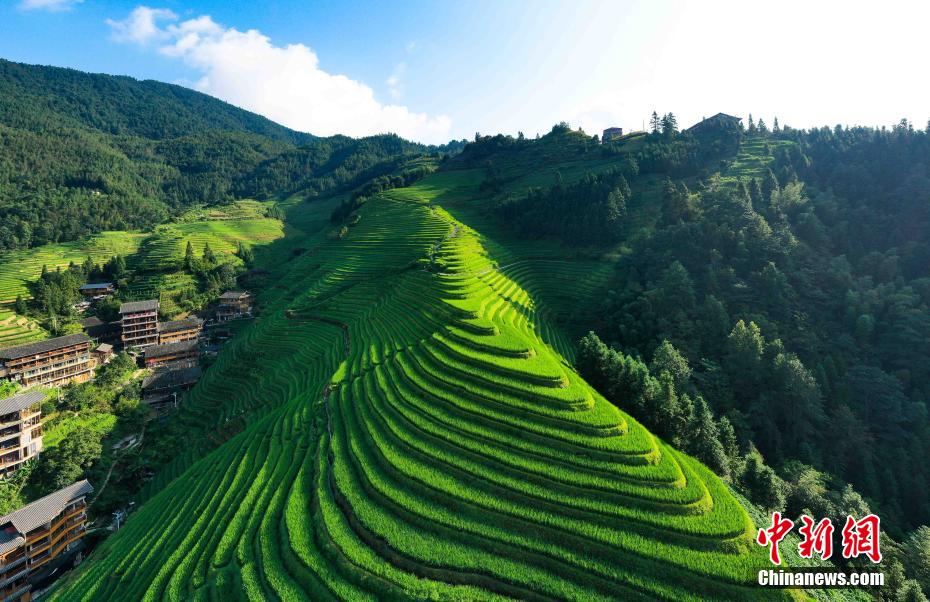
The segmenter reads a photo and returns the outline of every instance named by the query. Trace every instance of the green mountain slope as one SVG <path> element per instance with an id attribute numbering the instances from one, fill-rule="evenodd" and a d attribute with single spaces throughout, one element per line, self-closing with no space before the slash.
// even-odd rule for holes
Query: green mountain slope
<path id="1" fill-rule="evenodd" d="M 440 173 L 416 185 L 375 196 L 360 209 L 360 221 L 342 238 L 324 235 L 333 201 L 298 205 L 289 210 L 289 235 L 261 251 L 272 284 L 260 296 L 262 315 L 228 347 L 183 404 L 180 419 L 191 446 L 148 489 L 151 495 L 129 521 L 56 589 L 51 599 L 426 599 L 680 599 L 699 595 L 711 599 L 784 598 L 789 592 L 751 588 L 757 569 L 766 565 L 765 551 L 752 543 L 752 521 L 720 480 L 699 463 L 666 445 L 591 389 L 558 354 L 543 312 L 533 295 L 508 273 L 481 233 L 455 218 L 443 207 L 477 192 L 473 177 Z"/>
<path id="2" fill-rule="evenodd" d="M 157 140 L 174 138 L 217 130 L 245 132 L 281 142 L 304 144 L 315 138 L 311 135 L 291 130 L 260 116 L 188 88 L 151 80 L 141 81 L 129 77 L 87 73 L 65 68 L 21 64 L 0 59 L 0 122 L 10 127 L 42 133 L 54 128 L 81 127 L 117 136 L 132 136 Z"/>
<path id="3" fill-rule="evenodd" d="M 68 242 L 106 230 L 140 229 L 156 225 L 194 205 L 213 205 L 239 199 L 264 198 L 299 191 L 314 195 L 358 186 L 370 179 L 394 171 L 405 159 L 450 148 L 425 147 L 389 134 L 356 139 L 340 136 L 321 138 L 293 131 L 209 96 L 174 85 L 57 68 L 18 64 L 0 60 L 0 251 L 22 249 L 49 243 Z"/>
<path id="4" fill-rule="evenodd" d="M 930 131 L 916 130 L 904 121 L 891 129 L 839 128 L 734 131 L 715 140 L 688 134 L 635 134 L 617 143 L 600 144 L 582 133 L 557 129 L 536 141 L 497 136 L 481 138 L 447 164 L 445 178 L 473 181 L 474 189 L 446 205 L 451 214 L 481 232 L 504 266 L 552 313 L 574 342 L 591 330 L 626 357 L 611 368 L 661 376 L 655 357 L 667 340 L 689 367 L 677 393 L 703 397 L 732 438 L 730 476 L 755 503 L 797 515 L 807 508 L 825 517 L 876 511 L 889 534 L 901 542 L 930 519 L 926 457 L 930 450 L 930 424 L 925 417 L 930 371 Z M 586 371 L 589 381 L 661 436 L 682 446 L 689 436 L 686 420 L 674 426 L 668 411 L 642 395 L 631 397 L 628 382 Z M 779 476 L 754 493 L 743 473 L 747 454 L 770 465 Z M 621 198 L 619 216 L 610 223 L 609 196 Z M 564 265 L 567 278 L 553 279 L 553 265 Z"/>

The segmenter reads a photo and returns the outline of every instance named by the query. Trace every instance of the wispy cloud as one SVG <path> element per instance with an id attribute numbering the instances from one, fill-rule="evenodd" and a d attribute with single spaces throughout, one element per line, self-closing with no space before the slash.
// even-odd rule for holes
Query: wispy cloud
<path id="1" fill-rule="evenodd" d="M 403 79 L 407 70 L 407 64 L 404 62 L 400 62 L 395 67 L 391 74 L 386 81 L 391 97 L 395 100 L 400 100 L 403 95 Z"/>
<path id="2" fill-rule="evenodd" d="M 177 14 L 168 9 L 139 6 L 123 20 L 107 20 L 114 40 L 154 49 L 164 56 L 180 60 L 202 74 L 194 88 L 270 118 L 292 128 L 324 136 L 339 133 L 355 136 L 392 132 L 411 139 L 427 142 L 443 142 L 449 139 L 451 120 L 445 115 L 434 116 L 413 112 L 403 105 L 380 103 L 369 86 L 343 75 L 331 74 L 321 69 L 316 53 L 302 43 L 278 46 L 258 30 L 241 31 L 220 25 L 207 15 L 181 21 Z M 389 82 L 392 96 L 402 81 L 400 72 L 394 86 Z"/>
<path id="3" fill-rule="evenodd" d="M 84 0 L 20 0 L 19 8 L 23 10 L 43 10 L 51 12 L 59 12 L 69 10 Z"/>
<path id="4" fill-rule="evenodd" d="M 158 21 L 175 21 L 179 18 L 174 12 L 168 9 L 139 6 L 126 18 L 121 20 L 106 19 L 106 23 L 110 26 L 113 40 L 120 42 L 131 42 L 141 45 L 145 45 L 153 41 L 167 41 L 170 37 L 170 33 L 159 26 Z"/>

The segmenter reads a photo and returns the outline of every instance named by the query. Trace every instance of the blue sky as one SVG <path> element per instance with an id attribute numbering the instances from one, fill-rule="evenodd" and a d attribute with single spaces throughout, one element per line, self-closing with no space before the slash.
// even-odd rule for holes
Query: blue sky
<path id="1" fill-rule="evenodd" d="M 928 3 L 793 2 L 555 1 L 543 0 L 360 2 L 153 0 L 144 3 L 95 0 L 11 0 L 0 7 L 0 57 L 185 84 L 299 129 L 325 135 L 340 132 L 355 136 L 391 130 L 418 141 L 437 142 L 484 133 L 544 132 L 561 119 L 592 133 L 611 125 L 639 129 L 651 110 L 675 112 L 683 126 L 719 111 L 779 120 L 797 127 L 843 124 L 889 125 L 906 116 L 922 128 L 930 115 L 930 87 L 923 62 L 930 52 Z"/>

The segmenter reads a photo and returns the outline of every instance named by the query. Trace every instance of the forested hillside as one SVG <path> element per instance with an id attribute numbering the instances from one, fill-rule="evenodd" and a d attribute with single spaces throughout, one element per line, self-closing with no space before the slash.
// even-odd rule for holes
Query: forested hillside
<path id="1" fill-rule="evenodd" d="M 904 122 L 891 129 L 825 128 L 808 131 L 766 126 L 761 120 L 744 128 L 692 135 L 670 128 L 597 146 L 591 138 L 558 127 L 540 141 L 487 136 L 470 144 L 449 166 L 484 166 L 486 199 L 474 201 L 498 215 L 491 224 L 509 244 L 554 245 L 549 252 L 611 264 L 612 275 L 594 293 L 579 296 L 561 319 L 576 339 L 591 329 L 579 351 L 579 369 L 607 396 L 663 436 L 688 448 L 689 428 L 700 409 L 708 406 L 716 417 L 719 446 L 693 452 L 737 483 L 761 506 L 837 517 L 850 509 L 868 507 L 882 515 L 884 525 L 899 538 L 929 521 L 927 456 L 930 452 L 930 425 L 928 421 L 930 341 L 930 134 Z M 564 164 L 549 169 L 542 160 L 535 170 L 549 173 L 532 179 L 526 166 L 536 157 L 551 157 L 560 139 Z"/>
<path id="2" fill-rule="evenodd" d="M 402 157 L 446 150 L 418 145 L 390 135 L 356 139 L 339 136 L 324 139 L 286 129 L 266 119 L 190 89 L 163 83 L 0 61 L 0 251 L 68 241 L 105 230 L 137 229 L 153 226 L 195 204 L 217 204 L 243 198 L 265 198 L 300 190 L 312 195 L 354 186 L 395 169 Z"/>

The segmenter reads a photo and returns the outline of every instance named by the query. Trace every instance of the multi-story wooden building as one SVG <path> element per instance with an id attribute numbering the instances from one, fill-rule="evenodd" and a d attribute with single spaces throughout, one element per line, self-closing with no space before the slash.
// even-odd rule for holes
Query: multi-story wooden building
<path id="1" fill-rule="evenodd" d="M 120 343 L 121 327 L 120 322 L 103 322 L 99 317 L 91 316 L 81 320 L 80 323 L 89 337 L 99 343 L 107 343 L 113 345 Z"/>
<path id="2" fill-rule="evenodd" d="M 196 339 L 150 346 L 146 348 L 143 355 L 145 367 L 152 368 L 169 363 L 183 361 L 195 366 L 200 354 L 199 343 Z"/>
<path id="3" fill-rule="evenodd" d="M 228 291 L 220 295 L 216 315 L 217 321 L 224 321 L 250 314 L 251 310 L 252 298 L 249 292 L 243 291 Z"/>
<path id="4" fill-rule="evenodd" d="M 0 350 L 0 377 L 20 383 L 26 388 L 36 385 L 59 386 L 72 382 L 84 382 L 92 377 L 95 363 L 90 355 L 92 341 L 85 333 L 79 333 L 26 344 Z"/>
<path id="5" fill-rule="evenodd" d="M 83 297 L 94 299 L 105 297 L 115 292 L 115 285 L 110 282 L 102 282 L 100 283 L 91 283 L 85 284 L 79 287 L 79 291 Z"/>
<path id="6" fill-rule="evenodd" d="M 203 320 L 196 317 L 189 317 L 184 319 L 160 323 L 158 324 L 159 342 L 161 344 L 191 340 L 196 340 L 200 335 L 203 325 Z"/>
<path id="7" fill-rule="evenodd" d="M 87 480 L 82 480 L 42 498 L 0 518 L 0 600 L 6 601 L 27 602 L 31 599 L 31 585 L 33 578 L 49 572 L 52 565 L 58 568 L 82 547 L 81 541 L 85 534 L 86 510 L 86 496 L 94 490 Z"/>
<path id="8" fill-rule="evenodd" d="M 159 303 L 157 299 L 123 303 L 120 308 L 121 324 L 121 340 L 124 348 L 137 347 L 144 347 L 157 344 L 159 335 L 158 330 L 158 317 Z"/>
<path id="9" fill-rule="evenodd" d="M 36 457 L 42 449 L 41 405 L 46 395 L 40 391 L 30 391 L 0 400 L 0 479 L 16 471 L 26 461 Z"/>
<path id="10" fill-rule="evenodd" d="M 161 414 L 176 406 L 181 393 L 193 387 L 201 377 L 202 373 L 201 368 L 197 366 L 170 364 L 159 368 L 151 375 L 146 377 L 142 383 L 142 402 L 152 408 L 156 413 Z"/>

